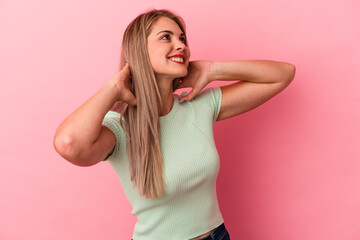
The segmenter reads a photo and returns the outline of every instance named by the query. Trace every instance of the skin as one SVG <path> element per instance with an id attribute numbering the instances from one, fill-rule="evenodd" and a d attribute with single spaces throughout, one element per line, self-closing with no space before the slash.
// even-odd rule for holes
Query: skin
<path id="1" fill-rule="evenodd" d="M 148 38 L 148 49 L 151 62 L 156 75 L 160 92 L 164 105 L 160 112 L 160 116 L 166 115 L 171 109 L 173 105 L 173 95 L 172 81 L 178 77 L 184 77 L 183 81 L 178 88 L 183 88 L 188 87 L 192 88 L 188 95 L 180 98 L 180 100 L 190 101 L 193 98 L 210 82 L 220 80 L 227 81 L 242 80 L 236 83 L 221 87 L 222 93 L 222 103 L 217 121 L 223 120 L 240 114 L 248 111 L 262 104 L 283 90 L 292 80 L 295 74 L 295 66 L 288 63 L 264 60 L 233 61 L 225 62 L 201 61 L 193 61 L 189 62 L 190 52 L 188 48 L 181 37 L 182 32 L 178 25 L 170 19 L 162 16 L 153 26 L 153 28 Z M 167 57 L 176 54 L 184 54 L 185 58 L 185 64 L 180 64 L 170 61 Z M 167 30 L 173 32 L 173 34 L 162 34 L 161 32 Z"/>
<path id="2" fill-rule="evenodd" d="M 190 101 L 195 96 L 209 83 L 213 81 L 239 81 L 232 84 L 220 87 L 222 92 L 222 99 L 220 111 L 217 120 L 218 121 L 233 117 L 253 109 L 262 104 L 280 92 L 290 84 L 295 75 L 295 66 L 288 63 L 265 60 L 246 60 L 242 61 L 217 62 L 205 61 L 192 61 L 189 65 L 189 73 L 184 79 L 180 87 L 191 87 L 192 89 L 187 96 L 183 96 L 180 100 Z"/>
<path id="3" fill-rule="evenodd" d="M 190 54 L 189 50 L 185 43 L 186 41 L 184 34 L 176 23 L 171 19 L 164 17 L 160 17 L 153 25 L 147 40 L 148 41 L 147 45 L 150 59 L 156 78 L 161 97 L 164 104 L 159 114 L 161 116 L 165 115 L 171 110 L 174 101 L 173 96 L 173 87 L 172 83 L 175 78 L 187 76 L 188 72 L 188 69 Z M 167 58 L 177 54 L 183 54 L 185 57 L 185 64 L 175 63 Z M 165 31 L 170 31 L 171 33 Z"/>
<path id="4" fill-rule="evenodd" d="M 294 78 L 295 72 L 295 66 L 289 63 L 266 60 L 248 60 L 223 62 L 205 61 L 193 61 L 189 62 L 190 52 L 185 43 L 180 29 L 175 22 L 162 16 L 153 26 L 152 30 L 148 37 L 148 48 L 150 60 L 154 70 L 163 104 L 158 116 L 169 114 L 174 102 L 172 83 L 175 78 L 183 77 L 180 88 L 188 87 L 192 88 L 188 95 L 181 97 L 179 100 L 190 101 L 208 84 L 213 81 L 238 81 L 221 87 L 222 95 L 221 106 L 217 121 L 233 117 L 255 108 L 268 100 L 286 88 Z M 105 115 L 117 101 L 123 101 L 133 106 L 137 104 L 135 97 L 131 92 L 130 70 L 127 64 L 95 94 L 65 119 L 57 129 L 54 139 L 54 147 L 61 156 L 70 162 L 79 166 L 91 166 L 103 160 L 113 149 L 116 143 L 116 138 L 112 131 L 102 125 L 102 121 Z M 174 63 L 167 58 L 176 54 L 185 54 L 185 64 Z M 173 32 L 167 36 L 159 32 L 166 30 Z M 211 231 L 192 239 L 201 238 L 208 235 Z"/>

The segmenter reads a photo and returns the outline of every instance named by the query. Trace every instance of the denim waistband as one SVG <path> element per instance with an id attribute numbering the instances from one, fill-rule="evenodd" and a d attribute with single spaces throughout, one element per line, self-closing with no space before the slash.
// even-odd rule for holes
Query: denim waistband
<path id="1" fill-rule="evenodd" d="M 223 222 L 221 225 L 216 228 L 207 236 L 203 238 L 197 240 L 230 240 L 230 237 L 228 232 Z M 131 240 L 133 240 L 132 238 Z"/>
<path id="2" fill-rule="evenodd" d="M 230 239 L 229 233 L 228 232 L 223 222 L 221 225 L 216 228 L 207 236 L 203 238 L 197 239 L 200 240 L 226 240 Z"/>

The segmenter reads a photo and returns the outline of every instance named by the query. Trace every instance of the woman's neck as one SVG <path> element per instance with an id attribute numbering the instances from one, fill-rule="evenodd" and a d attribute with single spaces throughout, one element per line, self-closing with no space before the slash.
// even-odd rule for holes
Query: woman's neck
<path id="1" fill-rule="evenodd" d="M 174 102 L 173 95 L 173 83 L 171 80 L 167 80 L 159 81 L 158 79 L 158 86 L 162 103 L 162 105 L 159 110 L 159 116 L 164 116 L 168 114 L 171 110 L 173 106 Z"/>

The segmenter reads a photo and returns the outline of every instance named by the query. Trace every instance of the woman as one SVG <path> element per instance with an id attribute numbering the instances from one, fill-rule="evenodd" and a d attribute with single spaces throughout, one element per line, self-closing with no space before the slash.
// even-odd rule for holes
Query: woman
<path id="1" fill-rule="evenodd" d="M 152 10 L 140 15 L 131 22 L 123 36 L 120 71 L 93 96 L 62 122 L 55 135 L 54 144 L 56 151 L 67 160 L 78 166 L 90 166 L 106 159 L 116 171 L 126 195 L 133 208 L 132 214 L 138 217 L 133 236 L 133 240 L 190 239 L 230 239 L 218 205 L 216 193 L 216 179 L 219 169 L 219 159 L 213 139 L 212 127 L 215 122 L 236 116 L 260 105 L 284 89 L 294 79 L 295 67 L 288 63 L 258 60 L 221 62 L 203 61 L 195 61 L 189 62 L 190 54 L 183 20 L 168 10 Z M 242 80 L 230 85 L 202 90 L 209 83 L 218 80 Z M 180 96 L 173 94 L 174 90 L 185 87 L 192 87 L 191 93 Z"/>

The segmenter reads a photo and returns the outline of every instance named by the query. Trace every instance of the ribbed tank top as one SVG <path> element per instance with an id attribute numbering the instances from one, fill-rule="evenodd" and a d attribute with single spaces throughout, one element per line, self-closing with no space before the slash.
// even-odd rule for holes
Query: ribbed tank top
<path id="1" fill-rule="evenodd" d="M 129 202 L 133 208 L 131 214 L 136 215 L 137 219 L 134 229 L 133 240 L 181 240 L 193 238 L 203 234 L 220 225 L 224 222 L 218 204 L 216 190 L 216 180 L 220 167 L 220 163 L 213 136 L 213 128 L 220 110 L 221 102 L 221 89 L 217 86 L 203 91 L 190 101 L 179 102 L 179 96 L 174 94 L 174 103 L 172 109 L 167 115 L 159 117 L 160 125 L 160 145 L 163 159 L 165 180 L 166 184 L 165 197 L 153 200 L 140 196 L 137 187 L 133 188 L 133 183 L 130 179 L 129 165 L 126 147 L 126 137 L 120 125 L 120 113 L 109 111 L 104 118 L 103 125 L 113 131 L 117 138 L 117 142 L 113 152 L 109 157 L 108 161 L 116 172 Z"/>

